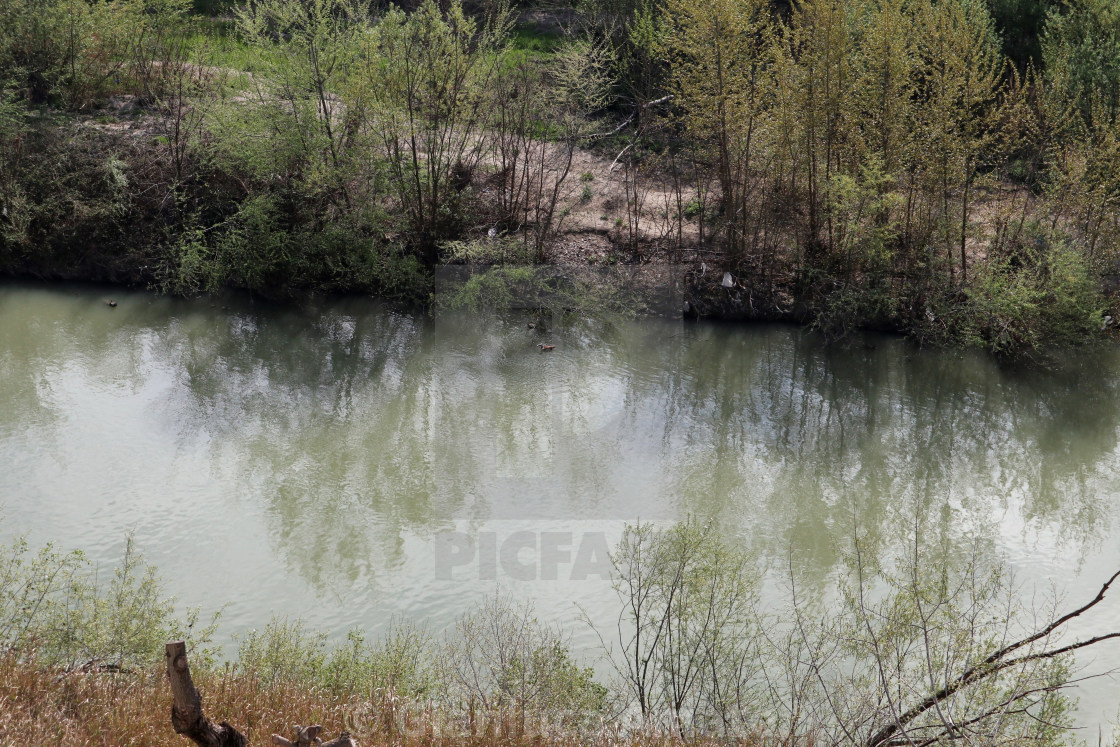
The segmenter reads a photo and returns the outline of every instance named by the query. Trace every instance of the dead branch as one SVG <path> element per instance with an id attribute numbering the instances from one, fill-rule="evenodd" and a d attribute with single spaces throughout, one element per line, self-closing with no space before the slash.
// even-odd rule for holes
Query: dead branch
<path id="1" fill-rule="evenodd" d="M 226 722 L 216 725 L 203 714 L 201 696 L 192 679 L 187 658 L 185 641 L 175 641 L 166 644 L 165 651 L 167 670 L 173 697 L 171 720 L 175 732 L 187 737 L 202 747 L 246 747 L 247 742 L 244 736 Z"/>
<path id="2" fill-rule="evenodd" d="M 325 743 L 318 736 L 323 727 L 319 725 L 304 727 L 296 725 L 293 729 L 294 737 L 290 740 L 276 734 L 272 734 L 272 742 L 281 747 L 357 747 L 356 743 L 348 732 L 343 732 L 335 739 Z"/>
<path id="3" fill-rule="evenodd" d="M 1113 583 L 1120 577 L 1120 571 L 1116 571 L 1102 586 L 1096 597 L 1080 607 L 1054 620 L 1041 630 L 997 650 L 974 666 L 970 667 L 947 684 L 874 733 L 866 742 L 867 747 L 883 747 L 892 743 L 895 737 L 920 715 L 949 698 L 967 686 L 989 678 L 1008 668 L 1030 661 L 1048 659 L 1107 640 L 1120 638 L 1120 632 L 1109 633 L 1061 647 L 1012 658 L 1005 658 L 1011 653 L 1048 636 L 1066 623 L 1094 607 L 1102 601 Z"/>
<path id="4" fill-rule="evenodd" d="M 584 140 L 595 140 L 613 136 L 627 127 L 635 118 L 639 112 L 643 112 L 648 108 L 665 103 L 674 99 L 674 95 L 668 95 L 663 97 L 638 105 L 637 109 L 625 120 L 611 131 L 602 133 L 596 133 L 585 136 Z"/>

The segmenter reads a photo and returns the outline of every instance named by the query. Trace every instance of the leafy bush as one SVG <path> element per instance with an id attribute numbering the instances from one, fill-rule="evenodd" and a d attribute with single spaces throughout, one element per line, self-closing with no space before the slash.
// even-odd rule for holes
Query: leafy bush
<path id="1" fill-rule="evenodd" d="M 329 650 L 326 633 L 309 631 L 304 622 L 273 619 L 263 631 L 251 631 L 239 646 L 237 665 L 239 672 L 254 678 L 266 686 L 289 685 L 306 688 L 317 687 L 339 695 L 370 697 L 383 692 L 414 699 L 429 695 L 434 686 L 436 649 L 426 631 L 407 624 L 396 624 L 381 641 L 370 646 L 359 631 L 353 630 L 348 634 L 346 644 Z"/>
<path id="2" fill-rule="evenodd" d="M 971 337 L 998 354 L 1016 354 L 1050 347 L 1059 348 L 1086 342 L 1101 328 L 1104 303 L 1083 257 L 1062 238 L 1051 243 L 1040 236 L 1032 246 L 1023 248 L 1016 256 L 992 260 L 979 271 L 968 291 L 968 301 L 971 311 L 968 317 L 969 327 L 961 331 L 966 342 Z"/>
<path id="3" fill-rule="evenodd" d="M 128 91 L 131 87 L 148 88 L 151 81 L 142 78 L 158 71 L 159 65 L 170 54 L 169 37 L 184 22 L 189 0 L 114 0 L 92 3 L 75 0 L 1 0 L 0 5 L 0 78 L 15 77 L 34 103 L 52 102 L 73 110 L 87 110 L 114 93 Z"/>
<path id="4" fill-rule="evenodd" d="M 20 656 L 70 668 L 126 670 L 145 668 L 162 660 L 163 644 L 170 639 L 190 638 L 196 646 L 195 656 L 203 663 L 212 661 L 215 652 L 204 648 L 214 632 L 214 623 L 197 630 L 198 610 L 189 610 L 185 618 L 175 617 L 173 598 L 164 597 L 156 570 L 142 559 L 130 537 L 126 542 L 123 558 L 106 585 L 79 550 L 64 554 L 49 545 L 34 553 L 22 538 L 0 552 L 0 647 Z"/>
<path id="5" fill-rule="evenodd" d="M 537 621 L 530 605 L 517 603 L 500 592 L 457 622 L 455 632 L 444 645 L 444 665 L 448 679 L 448 697 L 454 707 L 476 704 L 483 712 L 500 716 L 526 715 L 568 725 L 596 724 L 607 707 L 607 689 L 595 681 L 591 668 L 581 668 L 574 663 L 560 631 Z"/>
<path id="6" fill-rule="evenodd" d="M 1042 51 L 1049 79 L 1062 89 L 1060 93 L 1068 99 L 1085 119 L 1089 119 L 1094 104 L 1100 101 L 1111 115 L 1115 115 L 1120 105 L 1120 6 L 1110 0 L 1079 0 L 1055 6 L 1049 13 L 1042 42 Z"/>
<path id="7" fill-rule="evenodd" d="M 756 625 L 756 578 L 744 552 L 720 537 L 714 525 L 688 520 L 660 532 L 651 525 L 629 526 L 611 559 L 617 575 L 614 585 L 623 609 L 618 632 L 619 650 L 615 665 L 630 696 L 647 722 L 664 722 L 680 735 L 718 730 L 734 717 L 729 711 L 736 705 L 727 698 L 734 693 L 745 695 L 758 653 L 759 633 Z"/>
<path id="8" fill-rule="evenodd" d="M 328 225 L 317 225 L 313 218 L 298 211 L 294 217 L 278 195 L 265 192 L 252 195 L 241 202 L 236 213 L 207 229 L 195 226 L 182 231 L 174 242 L 165 248 L 160 283 L 165 290 L 186 295 L 214 291 L 230 285 L 272 295 L 283 295 L 302 290 L 374 290 L 388 296 L 412 300 L 422 297 L 430 287 L 428 274 L 414 255 L 376 238 L 375 227 L 358 216 L 343 216 Z"/>
<path id="9" fill-rule="evenodd" d="M 845 551 L 845 567 L 837 578 L 838 599 L 826 605 L 800 591 L 791 558 L 785 602 L 774 600 L 763 610 L 754 591 L 758 572 L 735 542 L 692 520 L 659 531 L 649 525 L 629 526 L 612 559 L 622 609 L 616 650 L 609 650 L 631 705 L 640 709 L 645 724 L 665 728 L 682 737 L 717 734 L 754 743 L 878 744 L 920 742 L 931 744 L 962 738 L 975 742 L 1056 745 L 1070 722 L 1071 703 L 1061 690 L 1071 675 L 1069 650 L 1055 641 L 1056 630 L 1077 615 L 1030 620 L 1017 605 L 1020 594 L 999 566 L 982 563 L 979 556 L 926 539 L 919 523 L 900 554 L 892 556 L 857 536 Z"/>

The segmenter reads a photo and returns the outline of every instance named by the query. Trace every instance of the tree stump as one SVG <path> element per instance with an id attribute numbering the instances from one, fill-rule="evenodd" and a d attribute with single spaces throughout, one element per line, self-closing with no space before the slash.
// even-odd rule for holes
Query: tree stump
<path id="1" fill-rule="evenodd" d="M 201 747 L 246 747 L 248 741 L 239 731 L 224 721 L 217 725 L 204 716 L 201 695 L 193 683 L 187 659 L 185 641 L 167 642 L 165 649 L 166 664 L 173 697 L 171 720 L 175 732 L 190 739 Z M 277 735 L 272 736 L 273 743 L 282 747 L 359 747 L 349 733 L 344 731 L 335 739 L 325 743 L 318 737 L 323 727 L 317 725 L 308 727 L 294 726 L 294 741 Z"/>
<path id="2" fill-rule="evenodd" d="M 217 725 L 204 716 L 201 695 L 193 683 L 187 659 L 185 641 L 176 641 L 165 644 L 165 657 L 173 698 L 171 721 L 175 732 L 187 737 L 202 747 L 246 747 L 246 739 L 241 733 L 224 721 Z"/>

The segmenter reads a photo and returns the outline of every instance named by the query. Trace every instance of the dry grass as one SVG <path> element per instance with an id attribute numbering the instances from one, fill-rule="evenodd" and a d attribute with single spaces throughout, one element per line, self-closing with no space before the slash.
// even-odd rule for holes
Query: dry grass
<path id="1" fill-rule="evenodd" d="M 336 695 L 324 690 L 286 685 L 265 686 L 253 676 L 232 674 L 228 671 L 198 672 L 195 680 L 203 695 L 205 712 L 215 721 L 226 720 L 247 736 L 250 745 L 268 745 L 273 733 L 290 734 L 293 725 L 322 724 L 328 738 L 348 729 L 360 745 L 447 747 L 470 746 L 537 747 L 544 745 L 627 745 L 653 747 L 682 745 L 682 741 L 660 733 L 635 733 L 624 737 L 616 728 L 606 728 L 592 737 L 513 717 L 495 718 L 469 713 L 452 716 L 422 707 L 407 707 L 391 696 L 374 700 Z M 170 722 L 171 695 L 162 669 L 128 673 L 65 671 L 10 657 L 0 658 L 0 745 L 29 744 L 74 745 L 164 745 L 184 747 L 192 743 L 173 732 Z"/>
<path id="2" fill-rule="evenodd" d="M 187 745 L 187 740 L 175 734 L 170 725 L 170 695 L 164 672 L 155 669 L 141 673 L 69 672 L 7 657 L 0 661 L 0 744 L 117 745 Z M 263 687 L 252 677 L 200 672 L 197 678 L 208 714 L 218 720 L 228 720 L 249 737 L 250 744 L 269 744 L 272 732 L 287 733 L 293 724 L 321 723 L 333 735 L 344 728 L 359 704 L 321 691 L 301 690 L 288 686 Z"/>

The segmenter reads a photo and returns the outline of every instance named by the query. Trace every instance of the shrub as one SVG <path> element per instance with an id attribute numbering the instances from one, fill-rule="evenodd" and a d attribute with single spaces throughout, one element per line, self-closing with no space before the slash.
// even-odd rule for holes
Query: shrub
<path id="1" fill-rule="evenodd" d="M 607 689 L 595 681 L 591 668 L 581 668 L 573 662 L 566 643 L 559 631 L 536 620 L 531 605 L 515 603 L 508 595 L 498 592 L 477 609 L 461 618 L 444 646 L 444 664 L 448 679 L 448 697 L 453 707 L 477 704 L 482 711 L 501 717 L 531 717 L 569 726 L 597 724 L 607 705 Z"/>
<path id="2" fill-rule="evenodd" d="M 1085 343 L 1100 329 L 1104 304 L 1082 254 L 1073 249 L 1066 239 L 1048 240 L 1039 236 L 1031 247 L 1025 247 L 1015 256 L 992 260 L 978 272 L 967 294 L 969 307 L 968 326 L 961 331 L 964 341 L 977 341 L 998 354 L 1016 354 L 1048 347 L 1063 347 Z"/>
<path id="3" fill-rule="evenodd" d="M 190 610 L 184 619 L 174 616 L 174 598 L 164 597 L 155 568 L 146 563 L 129 536 L 122 559 L 107 584 L 102 581 L 81 552 L 61 553 L 49 545 L 34 553 L 22 538 L 0 552 L 0 647 L 19 656 L 69 668 L 128 670 L 145 668 L 162 660 L 163 643 L 176 638 L 190 638 L 197 648 L 210 642 L 215 623 L 197 630 L 198 610 Z M 196 656 L 203 662 L 213 661 L 214 650 L 196 648 Z"/>

